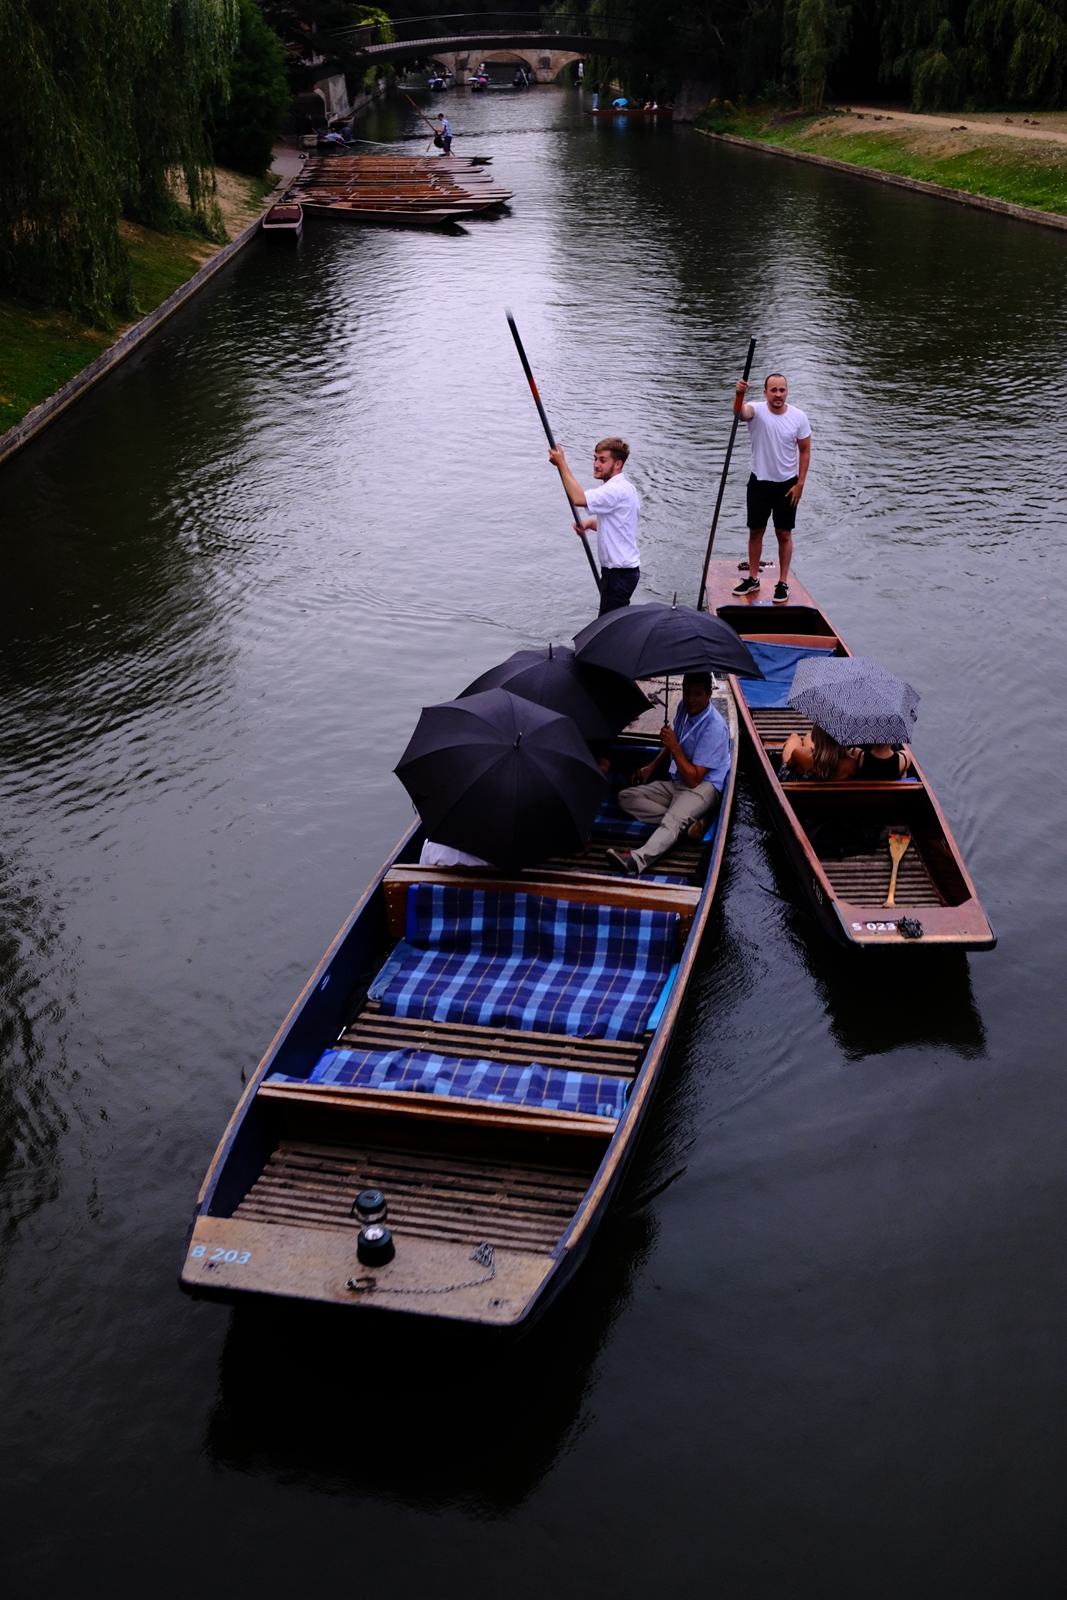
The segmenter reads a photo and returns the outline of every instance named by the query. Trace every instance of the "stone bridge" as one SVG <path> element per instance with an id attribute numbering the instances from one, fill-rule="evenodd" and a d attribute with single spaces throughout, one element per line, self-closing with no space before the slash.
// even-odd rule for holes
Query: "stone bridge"
<path id="1" fill-rule="evenodd" d="M 629 21 L 535 11 L 467 14 L 399 19 L 390 26 L 391 39 L 382 38 L 382 30 L 371 26 L 339 30 L 327 36 L 354 58 L 356 66 L 416 59 L 431 59 L 453 73 L 457 83 L 465 83 L 481 62 L 525 62 L 537 82 L 552 82 L 566 63 L 588 56 L 616 57 L 630 52 L 633 26 Z"/>

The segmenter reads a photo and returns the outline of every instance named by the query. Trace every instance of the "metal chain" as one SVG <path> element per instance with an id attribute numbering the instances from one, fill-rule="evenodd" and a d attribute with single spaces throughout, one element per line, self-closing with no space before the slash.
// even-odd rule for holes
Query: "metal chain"
<path id="1" fill-rule="evenodd" d="M 441 1294 L 478 1286 L 491 1282 L 496 1275 L 494 1246 L 484 1241 L 468 1258 L 489 1269 L 487 1276 L 445 1286 L 416 1288 L 381 1286 L 362 1283 L 353 1277 L 346 1280 L 345 1288 L 354 1292 L 366 1287 L 372 1287 L 376 1293 L 387 1293 L 403 1295 L 418 1295 Z"/>

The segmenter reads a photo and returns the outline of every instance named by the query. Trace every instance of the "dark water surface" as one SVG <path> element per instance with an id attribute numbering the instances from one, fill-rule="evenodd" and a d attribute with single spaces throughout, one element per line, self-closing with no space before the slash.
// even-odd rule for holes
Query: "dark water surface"
<path id="1" fill-rule="evenodd" d="M 1041 1597 L 1065 1590 L 1065 865 L 1065 239 L 1052 232 L 709 142 L 687 129 L 591 126 L 563 90 L 450 99 L 456 133 L 476 128 L 516 197 L 511 215 L 446 235 L 312 227 L 297 254 L 254 249 L 118 375 L 5 471 L 0 643 L 0 1235 L 3 1429 L 0 1564 L 9 1597 L 471 1597 Z M 924 695 L 916 740 L 1001 939 L 993 955 L 879 965 L 833 950 L 814 927 L 745 777 L 723 885 L 660 1098 L 622 1201 L 571 1296 L 514 1348 L 307 1307 L 191 1304 L 175 1287 L 183 1236 L 203 1171 L 242 1085 L 311 968 L 411 814 L 391 770 L 421 705 L 447 695 L 517 647 L 570 638 L 595 601 L 506 331 L 506 304 L 515 307 L 559 433 L 583 468 L 599 435 L 623 432 L 644 504 L 644 597 L 694 597 L 736 372 L 751 329 L 761 369 L 783 367 L 814 426 L 814 463 L 798 531 L 798 569 L 852 644 L 905 674 Z M 721 553 L 742 554 L 743 459 L 729 488 Z M 415 130 L 383 113 L 370 134 Z"/>

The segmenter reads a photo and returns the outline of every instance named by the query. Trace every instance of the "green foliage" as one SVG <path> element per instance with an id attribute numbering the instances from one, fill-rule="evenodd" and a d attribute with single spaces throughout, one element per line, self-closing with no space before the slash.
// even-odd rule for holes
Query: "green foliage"
<path id="1" fill-rule="evenodd" d="M 130 263 L 116 228 L 121 213 L 165 227 L 184 215 L 203 233 L 219 231 L 206 119 L 211 96 L 224 80 L 236 33 L 235 0 L 48 0 L 0 0 L 0 56 L 5 64 L 5 93 L 0 118 L 0 284 L 49 304 L 66 306 L 104 325 L 134 309 Z M 190 210 L 180 212 L 174 184 L 183 186 Z"/>
<path id="2" fill-rule="evenodd" d="M 785 65 L 793 71 L 797 81 L 802 109 L 815 112 L 822 108 L 829 68 L 840 55 L 847 40 L 851 6 L 835 0 L 785 0 L 783 40 Z"/>
<path id="3" fill-rule="evenodd" d="M 216 107 L 213 151 L 218 164 L 259 177 L 271 163 L 273 142 L 281 127 L 290 97 L 285 68 L 285 50 L 276 33 L 267 24 L 255 0 L 239 0 L 239 33 L 237 50 L 229 72 L 229 99 Z"/>

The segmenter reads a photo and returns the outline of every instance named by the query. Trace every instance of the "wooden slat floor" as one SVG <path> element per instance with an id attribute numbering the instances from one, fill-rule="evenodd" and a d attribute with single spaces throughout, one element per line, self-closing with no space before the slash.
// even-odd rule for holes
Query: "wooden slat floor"
<path id="1" fill-rule="evenodd" d="M 811 721 L 789 708 L 757 708 L 750 708 L 750 714 L 757 732 L 765 746 L 781 747 L 791 733 L 807 734 L 813 726 Z"/>
<path id="2" fill-rule="evenodd" d="M 576 1039 L 568 1036 L 407 1018 L 383 1014 L 373 1002 L 368 1004 L 343 1033 L 337 1044 L 349 1048 L 369 1050 L 415 1049 L 455 1057 L 471 1057 L 522 1066 L 535 1061 L 547 1066 L 634 1078 L 645 1048 L 643 1044 L 620 1041 Z"/>
<path id="3" fill-rule="evenodd" d="M 444 1154 L 369 1149 L 284 1139 L 237 1210 L 235 1216 L 262 1223 L 359 1231 L 363 1223 L 351 1213 L 357 1194 L 367 1187 L 381 1188 L 388 1202 L 387 1224 L 397 1234 L 461 1243 L 488 1243 L 541 1253 L 555 1246 L 586 1191 L 590 1177 L 554 1167 L 517 1166 L 504 1162 L 463 1160 Z"/>
<path id="4" fill-rule="evenodd" d="M 875 854 L 853 856 L 841 861 L 820 861 L 821 865 L 837 895 L 848 903 L 883 906 L 888 892 L 891 873 L 891 860 L 886 843 Z M 946 903 L 932 880 L 926 867 L 913 842 L 902 858 L 899 869 L 895 894 L 897 909 L 938 906 Z"/>
<path id="5" fill-rule="evenodd" d="M 582 856 L 551 858 L 539 864 L 538 868 L 528 869 L 534 874 L 539 870 L 563 871 L 579 875 L 586 873 L 608 873 L 625 882 L 623 876 L 607 857 L 606 852 L 609 847 L 620 849 L 632 848 L 631 841 L 595 838 Z M 696 871 L 705 847 L 702 843 L 683 838 L 656 862 L 648 877 L 669 874 L 688 881 Z"/>

